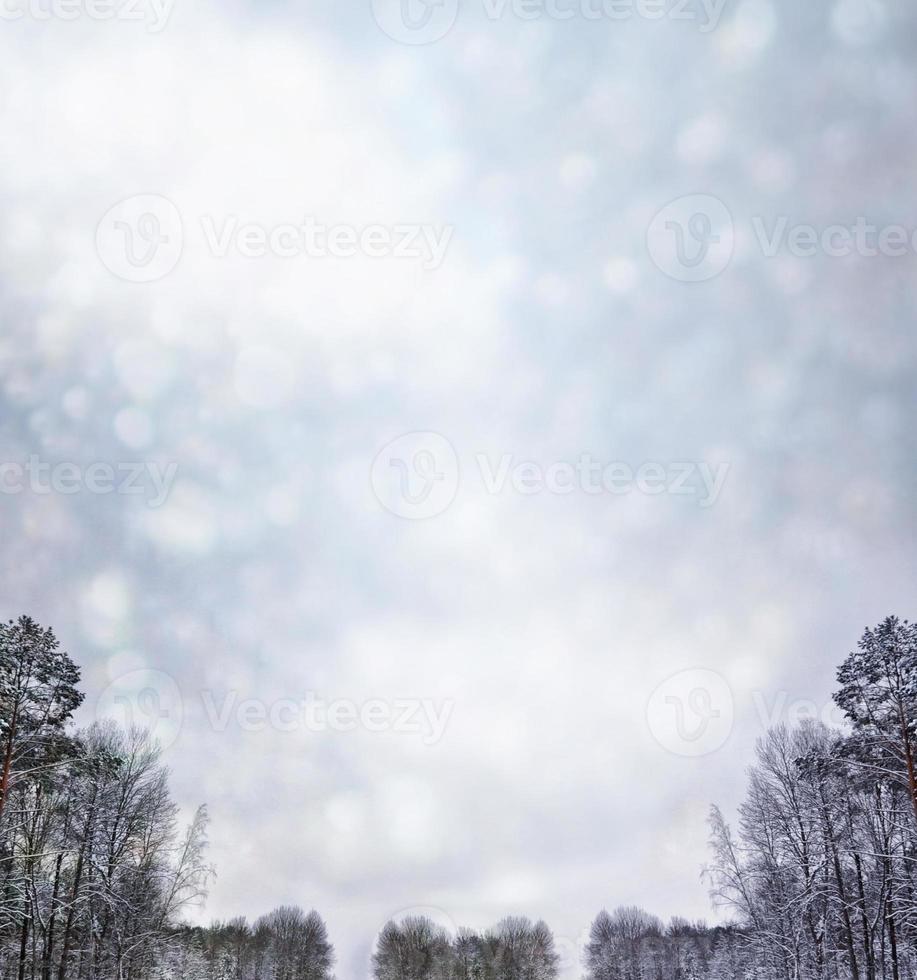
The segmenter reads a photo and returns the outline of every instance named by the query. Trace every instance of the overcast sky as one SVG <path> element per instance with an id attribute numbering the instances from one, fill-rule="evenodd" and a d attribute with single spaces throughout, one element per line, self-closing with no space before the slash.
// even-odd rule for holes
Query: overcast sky
<path id="1" fill-rule="evenodd" d="M 27 612 L 51 626 L 84 669 L 84 720 L 121 711 L 155 722 L 184 812 L 206 801 L 218 878 L 200 918 L 257 915 L 284 901 L 320 910 L 339 950 L 341 979 L 363 976 L 372 935 L 390 914 L 423 906 L 445 921 L 484 927 L 509 912 L 545 917 L 560 938 L 572 978 L 576 944 L 602 905 L 641 904 L 658 914 L 714 918 L 701 877 L 709 804 L 737 805 L 754 742 L 768 721 L 829 707 L 834 668 L 868 623 L 914 612 L 914 316 L 917 255 L 914 189 L 917 8 L 879 0 L 752 0 L 529 4 L 476 0 L 400 14 L 400 0 L 175 1 L 172 11 L 141 3 L 143 19 L 39 18 L 24 0 L 8 0 L 0 27 L 0 398 L 2 402 L 2 615 Z M 337 255 L 322 235 L 337 227 Z"/>

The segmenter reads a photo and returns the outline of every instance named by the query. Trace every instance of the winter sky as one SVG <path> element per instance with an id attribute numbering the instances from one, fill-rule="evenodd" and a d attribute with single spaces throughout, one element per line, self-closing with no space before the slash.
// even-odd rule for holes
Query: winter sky
<path id="1" fill-rule="evenodd" d="M 139 0 L 3 0 L 0 22 L 0 398 L 2 402 L 2 615 L 29 613 L 54 628 L 84 670 L 84 723 L 107 713 L 155 724 L 184 813 L 206 801 L 217 877 L 200 919 L 259 914 L 282 902 L 318 908 L 330 924 L 342 979 L 363 976 L 373 932 L 393 913 L 423 907 L 444 921 L 483 927 L 511 912 L 546 918 L 559 937 L 568 977 L 577 977 L 576 944 L 602 905 L 641 904 L 657 914 L 714 918 L 701 877 L 709 803 L 735 810 L 755 739 L 769 721 L 829 710 L 834 667 L 868 623 L 914 612 L 914 398 L 917 199 L 914 194 L 917 8 L 890 0 L 463 0 L 436 5 L 364 0 Z"/>

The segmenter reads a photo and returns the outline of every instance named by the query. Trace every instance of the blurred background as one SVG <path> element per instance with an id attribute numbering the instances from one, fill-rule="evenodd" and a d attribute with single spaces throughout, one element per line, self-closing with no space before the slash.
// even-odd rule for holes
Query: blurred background
<path id="1" fill-rule="evenodd" d="M 880 0 L 727 0 L 713 20 L 698 2 L 613 18 L 597 3 L 543 8 L 474 0 L 402 11 L 400 0 L 176 1 L 169 9 L 138 6 L 145 19 L 48 16 L 12 0 L 0 25 L 0 459 L 5 463 L 141 465 L 174 476 L 167 495 L 40 491 L 8 470 L 0 511 L 3 617 L 27 612 L 53 628 L 84 669 L 83 721 L 144 691 L 135 708 L 161 726 L 176 794 L 186 809 L 208 802 L 217 879 L 200 920 L 263 912 L 282 901 L 316 907 L 327 918 L 343 977 L 362 974 L 375 930 L 400 909 L 434 908 L 456 923 L 484 927 L 510 912 L 544 917 L 571 950 L 602 905 L 641 904 L 656 914 L 714 918 L 702 880 L 708 805 L 736 806 L 755 738 L 804 699 L 827 711 L 835 667 L 868 623 L 914 612 L 914 254 L 764 254 L 755 224 L 917 226 L 914 189 L 917 8 Z M 521 461 L 697 461 L 729 465 L 728 479 L 712 507 L 671 493 L 489 493 L 479 476 L 477 455 Z M 309 217 L 336 226 L 423 224 L 453 231 L 441 266 L 398 257 L 215 254 L 204 225 L 300 223 Z M 425 699 L 454 707 L 436 744 L 406 732 L 246 730 L 233 719 L 221 730 L 206 707 L 236 698 Z M 456 453 L 455 500 L 423 521 L 394 516 L 374 491 L 372 463 L 390 442 L 415 431 L 438 433 Z M 688 194 L 717 198 L 731 216 L 731 254 L 701 282 L 686 282 L 646 244 L 659 210 Z M 119 275 L 99 222 L 136 194 L 164 198 L 179 216 L 183 250 L 153 282 Z M 714 677 L 713 701 L 684 703 L 729 728 L 692 758 L 653 725 L 653 693 L 686 672 Z M 178 234 L 175 225 L 136 225 L 141 244 Z"/>

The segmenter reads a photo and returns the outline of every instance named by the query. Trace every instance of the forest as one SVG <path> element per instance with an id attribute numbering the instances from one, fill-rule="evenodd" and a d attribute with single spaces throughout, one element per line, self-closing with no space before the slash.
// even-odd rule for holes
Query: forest
<path id="1" fill-rule="evenodd" d="M 597 913 L 581 961 L 584 980 L 917 980 L 917 626 L 891 616 L 864 635 L 838 668 L 834 700 L 848 719 L 842 729 L 809 720 L 795 727 L 774 726 L 760 738 L 748 775 L 746 796 L 732 825 L 714 805 L 710 817 L 710 859 L 703 871 L 714 904 L 727 924 L 712 926 L 676 918 L 666 923 L 639 908 L 627 905 Z M 244 917 L 202 928 L 185 925 L 185 912 L 204 898 L 214 872 L 206 861 L 207 815 L 204 806 L 182 827 L 157 746 L 143 730 L 126 730 L 106 721 L 78 729 L 71 720 L 83 701 L 79 669 L 48 629 L 25 617 L 0 625 L 0 877 L 0 980 L 331 980 L 336 955 L 320 914 L 285 905 L 250 923 Z M 375 980 L 555 980 L 560 964 L 551 930 L 544 922 L 511 915 L 484 932 L 461 928 L 455 936 L 422 916 L 388 923 L 375 939 L 370 970 Z"/>
<path id="2" fill-rule="evenodd" d="M 196 980 L 207 978 L 261 977 L 273 980 L 320 980 L 331 975 L 333 952 L 323 920 L 316 913 L 283 906 L 249 925 L 242 919 L 200 930 L 183 926 L 183 912 L 204 897 L 214 871 L 206 862 L 207 812 L 202 806 L 185 827 L 180 826 L 158 747 L 142 729 L 124 730 L 109 722 L 98 722 L 80 730 L 71 725 L 72 716 L 83 700 L 79 668 L 61 648 L 52 630 L 24 617 L 0 626 L 0 750 L 3 754 L 0 801 L 0 976 L 5 980 Z"/>

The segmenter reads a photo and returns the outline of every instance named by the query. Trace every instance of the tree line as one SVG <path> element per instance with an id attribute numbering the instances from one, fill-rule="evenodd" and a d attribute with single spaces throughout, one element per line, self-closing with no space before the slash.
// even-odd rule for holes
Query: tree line
<path id="1" fill-rule="evenodd" d="M 206 928 L 183 928 L 176 933 L 173 943 L 155 975 L 155 980 L 331 980 L 335 956 L 325 924 L 316 911 L 306 913 L 298 907 L 282 906 L 250 924 L 243 916 L 224 923 L 217 922 Z"/>
<path id="2" fill-rule="evenodd" d="M 838 668 L 834 699 L 848 722 L 840 729 L 810 719 L 793 728 L 777 725 L 760 738 L 735 829 L 715 806 L 710 810 L 711 859 L 704 871 L 714 904 L 727 913 L 731 924 L 713 927 L 676 918 L 666 924 L 636 906 L 601 912 L 591 926 L 582 961 L 586 980 L 917 980 L 917 626 L 891 616 L 864 635 Z M 414 920 L 383 931 L 374 960 L 375 980 L 555 980 L 558 965 L 550 933 L 545 924 L 510 918 L 485 935 L 463 931 L 451 938 L 427 920 Z"/>
<path id="3" fill-rule="evenodd" d="M 492 929 L 482 932 L 462 928 L 454 936 L 425 917 L 409 917 L 398 923 L 389 923 L 379 935 L 373 959 L 373 980 L 555 980 L 562 965 L 551 930 L 542 920 L 534 923 L 524 917 L 507 917 Z M 666 924 L 637 907 L 620 907 L 612 913 L 601 911 L 592 926 L 584 954 L 585 975 L 593 980 L 699 980 L 703 978 L 739 980 L 741 967 L 747 960 L 741 931 L 733 927 L 712 927 L 677 918 Z"/>
<path id="4" fill-rule="evenodd" d="M 158 747 L 143 730 L 100 721 L 80 730 L 72 725 L 72 715 L 83 701 L 79 669 L 50 630 L 23 616 L 0 627 L 0 980 L 330 980 L 333 953 L 324 924 L 316 913 L 281 907 L 249 927 L 243 919 L 198 930 L 182 926 L 182 912 L 204 896 L 213 871 L 206 862 L 207 813 L 204 806 L 181 828 Z"/>
<path id="5" fill-rule="evenodd" d="M 843 710 L 849 725 L 839 730 L 811 720 L 795 728 L 775 727 L 760 740 L 735 829 L 715 807 L 711 813 L 712 861 L 707 871 L 715 899 L 732 911 L 747 933 L 746 944 L 757 967 L 749 976 L 782 980 L 913 980 L 917 975 L 917 706 L 917 626 L 891 616 L 863 636 L 838 669 L 835 702 Z"/>
<path id="6" fill-rule="evenodd" d="M 376 980 L 494 980 L 551 980 L 557 973 L 558 956 L 551 931 L 543 921 L 533 923 L 525 917 L 507 917 L 494 928 L 483 933 L 461 928 L 455 936 L 425 917 L 417 916 L 386 924 L 377 938 L 373 959 L 373 973 Z"/>
<path id="7" fill-rule="evenodd" d="M 812 721 L 772 728 L 759 741 L 735 827 L 714 806 L 710 812 L 711 859 L 704 872 L 715 904 L 729 913 L 730 923 L 713 927 L 676 918 L 666 924 L 636 906 L 600 912 L 591 927 L 581 963 L 586 980 L 917 980 L 917 626 L 891 616 L 863 636 L 838 669 L 835 701 L 848 719 L 843 729 Z M 102 722 L 76 729 L 71 718 L 82 702 L 79 668 L 59 646 L 53 632 L 25 616 L 0 628 L 0 980 L 331 980 L 335 953 L 320 915 L 284 906 L 250 924 L 242 918 L 197 929 L 182 923 L 183 912 L 205 896 L 213 871 L 206 862 L 207 814 L 203 807 L 181 828 L 158 749 L 146 732 Z M 453 934 L 421 916 L 387 923 L 375 940 L 371 968 L 375 980 L 556 980 L 561 964 L 553 935 L 545 922 L 510 916 L 484 932 L 464 928 Z"/>

